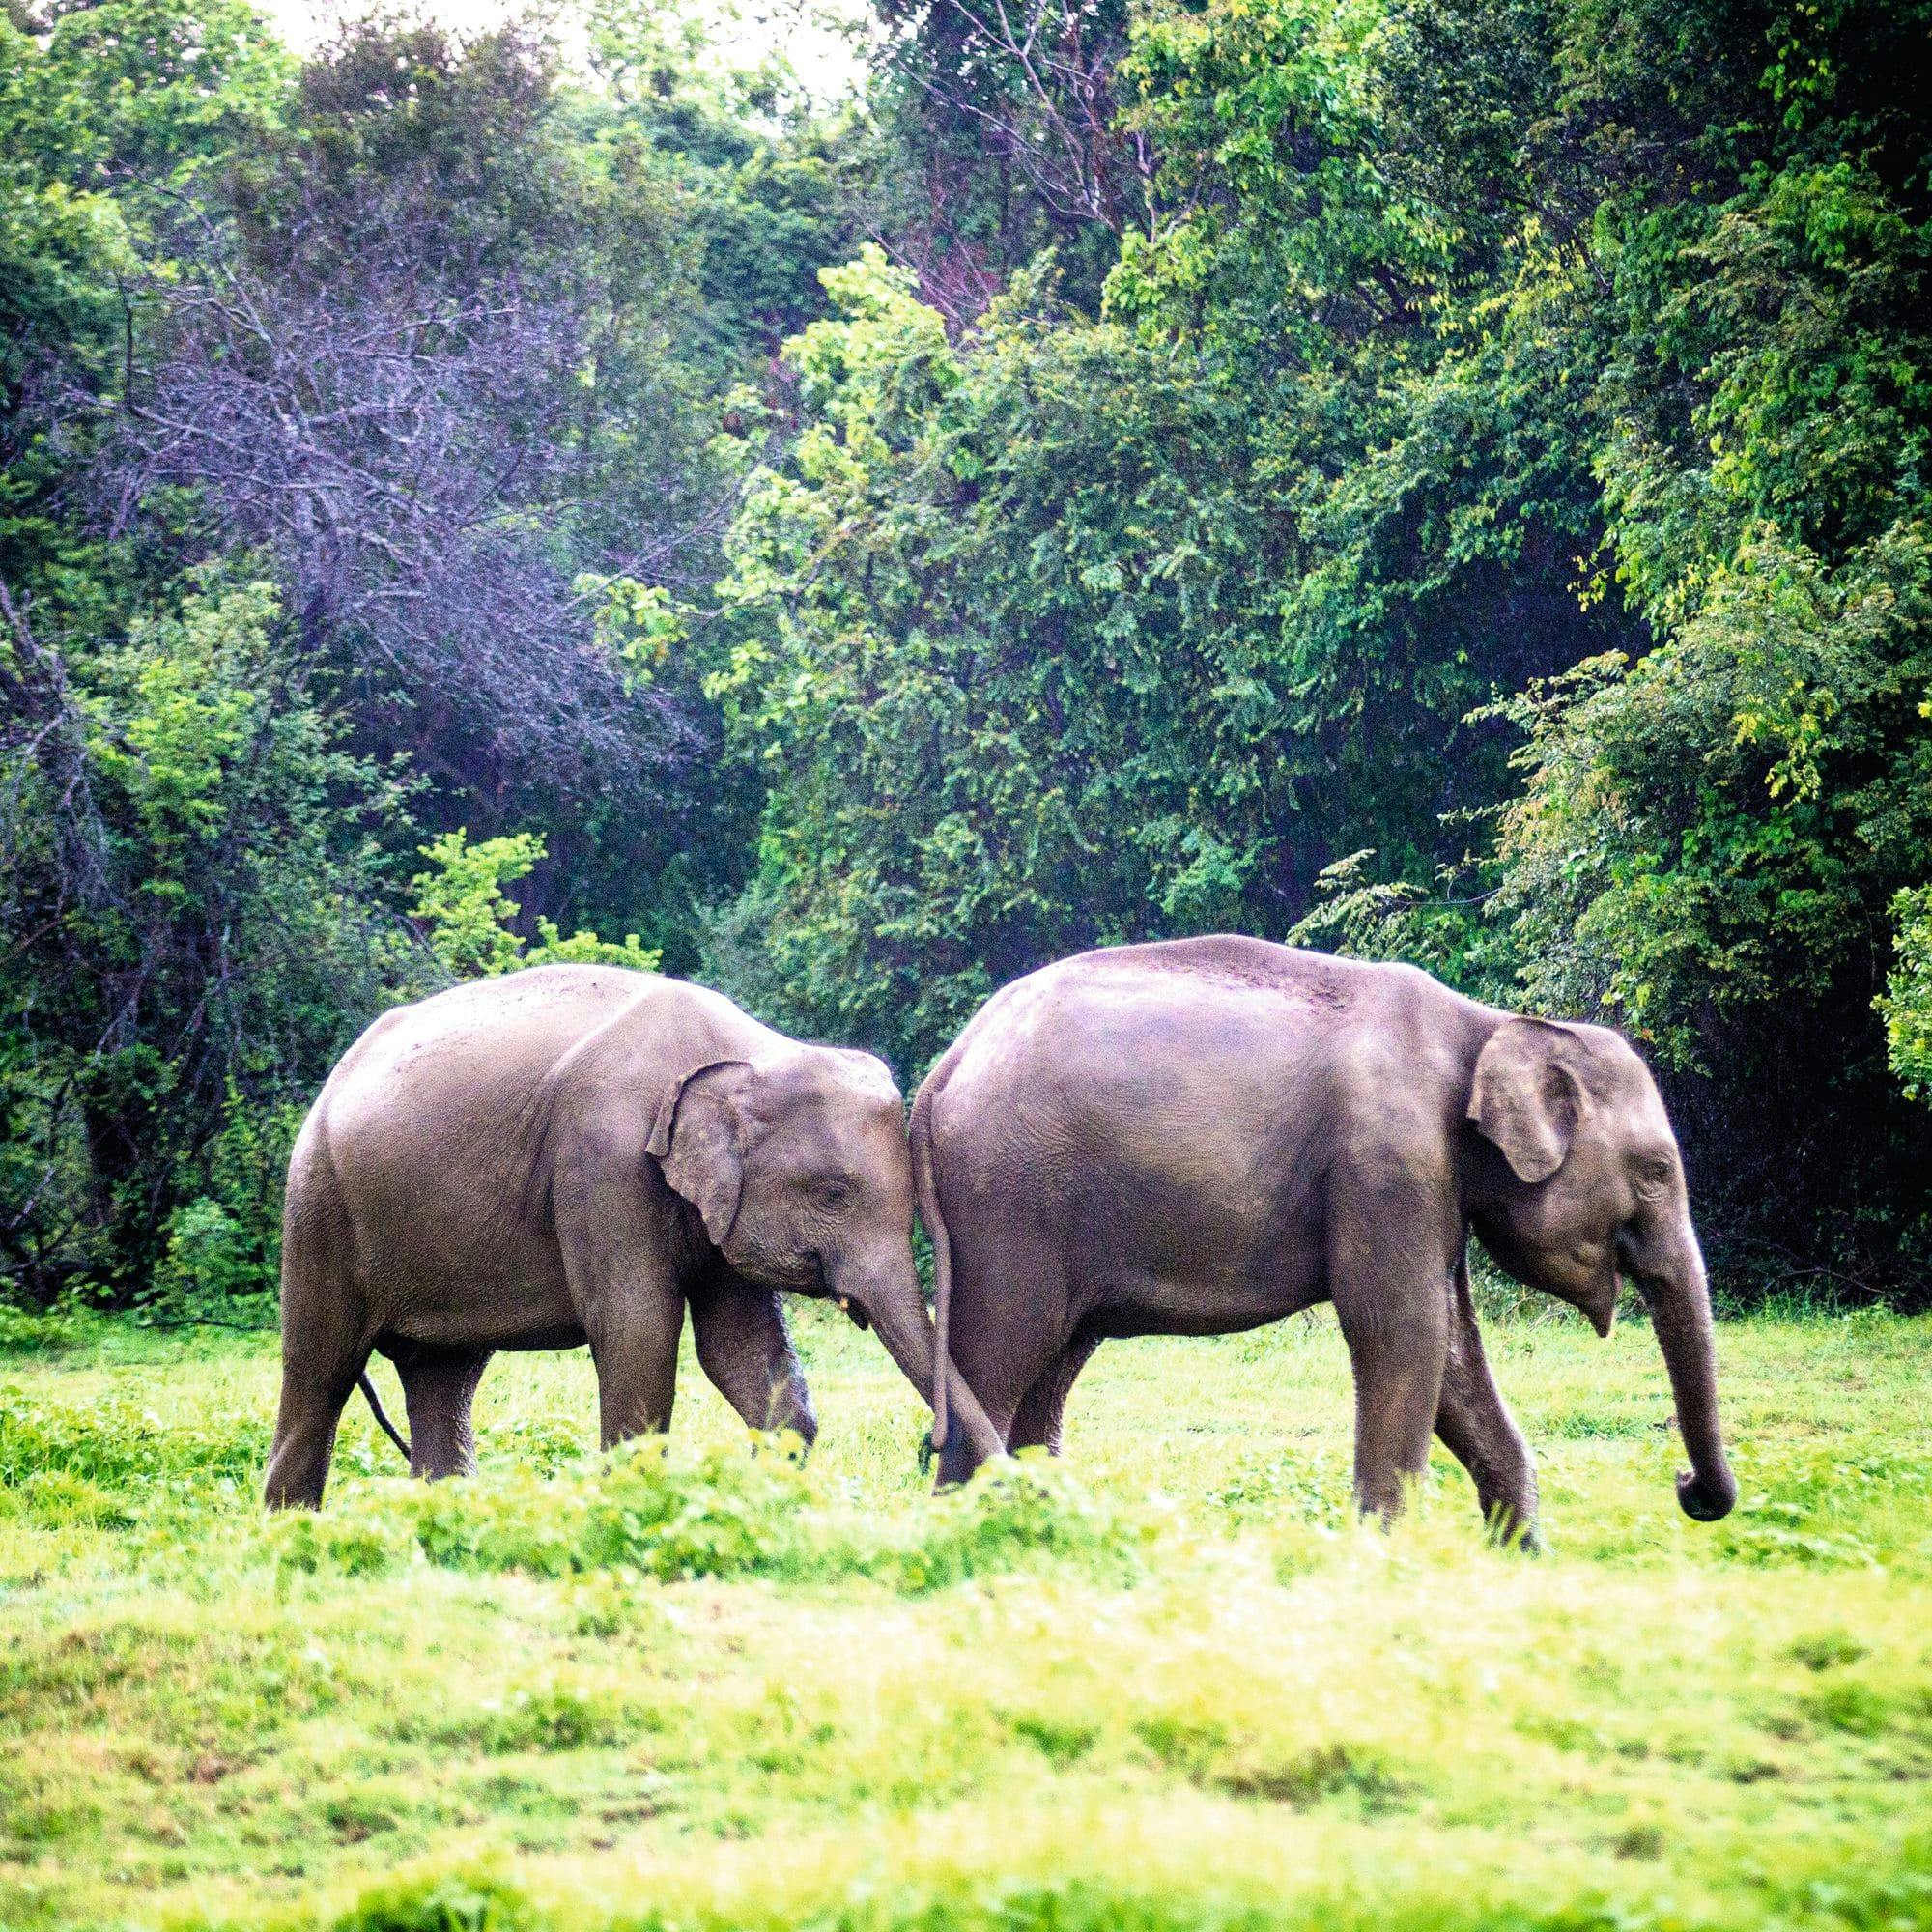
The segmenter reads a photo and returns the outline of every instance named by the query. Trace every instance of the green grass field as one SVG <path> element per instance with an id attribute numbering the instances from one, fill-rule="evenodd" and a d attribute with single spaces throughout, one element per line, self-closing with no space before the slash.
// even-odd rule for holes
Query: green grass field
<path id="1" fill-rule="evenodd" d="M 0 1925 L 324 1925 L 367 1928 L 919 1928 L 1932 1926 L 1932 1322 L 1878 1318 L 1727 1324 L 1720 1345 L 1741 1509 L 1716 1527 L 1682 1519 L 1669 1481 L 1681 1462 L 1662 1370 L 1641 1324 L 1599 1344 L 1573 1319 L 1491 1326 L 1496 1369 L 1539 1455 L 1552 1552 L 1539 1560 L 1484 1547 L 1467 1479 L 1440 1458 L 1410 1520 L 1387 1537 L 1349 1522 L 1347 1364 L 1331 1321 L 1303 1318 L 1247 1338 L 1108 1346 L 1074 1393 L 1065 1463 L 1023 1465 L 935 1501 L 914 1464 L 924 1411 L 872 1342 L 810 1310 L 799 1323 L 824 1433 L 808 1470 L 746 1438 L 689 1362 L 671 1449 L 591 1456 L 592 1382 L 582 1356 L 499 1358 L 478 1402 L 484 1474 L 426 1491 L 354 1404 L 324 1513 L 267 1523 L 255 1505 L 276 1378 L 271 1340 L 85 1331 L 56 1349 L 17 1326 L 0 1362 Z"/>

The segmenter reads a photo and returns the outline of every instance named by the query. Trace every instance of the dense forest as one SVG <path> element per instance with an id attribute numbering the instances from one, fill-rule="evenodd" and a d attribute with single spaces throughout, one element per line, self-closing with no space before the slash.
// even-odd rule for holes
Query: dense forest
<path id="1" fill-rule="evenodd" d="M 702 17 L 634 0 L 470 38 L 377 13 L 298 58 L 242 0 L 5 0 L 0 54 L 0 1298 L 248 1322 L 271 1307 L 281 1169 L 296 1123 L 336 1054 L 384 1007 L 466 976 L 564 957 L 651 963 L 723 986 L 769 1021 L 885 1052 L 908 1085 L 1003 980 L 1093 943 L 1228 929 L 1417 962 L 1481 998 L 1623 1026 L 1666 1079 L 1720 1293 L 1922 1303 L 1932 1237 L 1932 3 L 1843 0 L 875 0 L 860 86 L 834 101 L 764 49 L 737 62 Z"/>

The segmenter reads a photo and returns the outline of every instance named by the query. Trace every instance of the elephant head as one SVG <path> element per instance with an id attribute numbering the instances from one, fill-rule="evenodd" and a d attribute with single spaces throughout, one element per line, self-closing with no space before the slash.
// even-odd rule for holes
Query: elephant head
<path id="1" fill-rule="evenodd" d="M 647 1145 L 670 1188 L 695 1208 L 712 1244 L 748 1280 L 836 1300 L 862 1326 L 868 1325 L 923 1397 L 933 1391 L 934 1339 L 912 1255 L 913 1188 L 901 1096 L 883 1063 L 864 1052 L 802 1045 L 756 1060 L 726 1058 L 700 1065 L 674 1084 L 661 1100 Z M 954 1369 L 946 1385 L 985 1453 L 999 1453 L 999 1438 Z"/>
<path id="2" fill-rule="evenodd" d="M 1492 1032 L 1476 1059 L 1467 1113 L 1471 1143 L 1464 1205 L 1488 1252 L 1511 1274 L 1579 1307 L 1602 1336 L 1609 1332 L 1624 1272 L 1634 1280 L 1650 1311 L 1667 1369 L 1691 1472 L 1678 1479 L 1679 1503 L 1691 1518 L 1712 1521 L 1728 1514 L 1737 1496 L 1719 1428 L 1710 1300 L 1704 1264 L 1690 1213 L 1681 1158 L 1662 1101 L 1649 1071 L 1624 1038 L 1608 1029 L 1510 1017 Z"/>

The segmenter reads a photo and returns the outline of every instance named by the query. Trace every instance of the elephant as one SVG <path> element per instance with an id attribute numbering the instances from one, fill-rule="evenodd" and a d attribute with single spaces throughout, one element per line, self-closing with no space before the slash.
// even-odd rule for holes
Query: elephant
<path id="1" fill-rule="evenodd" d="M 923 1396 L 939 1381 L 981 1454 L 998 1453 L 999 1439 L 956 1372 L 940 1371 L 911 1247 L 913 1204 L 903 1103 L 885 1065 L 866 1053 L 792 1041 L 712 990 L 650 973 L 561 963 L 464 984 L 379 1017 L 337 1064 L 300 1130 L 291 1157 L 284 1219 L 281 1399 L 264 1496 L 270 1508 L 320 1504 L 341 1412 L 374 1350 L 393 1360 L 404 1385 L 412 1473 L 433 1479 L 474 1469 L 470 1401 L 493 1351 L 589 1347 L 596 1371 L 603 1444 L 669 1426 L 681 1330 L 689 1307 L 700 1367 L 748 1424 L 815 1436 L 814 1415 L 776 1291 L 834 1298 L 877 1337 Z"/>
<path id="2" fill-rule="evenodd" d="M 1328 1299 L 1349 1348 L 1354 1385 L 1354 1500 L 1363 1514 L 1391 1518 L 1437 1435 L 1473 1478 L 1481 1509 L 1496 1532 L 1535 1545 L 1539 1500 L 1533 1461 L 1486 1362 L 1468 1286 L 1469 1231 L 1507 1272 L 1576 1306 L 1606 1336 L 1627 1272 L 1649 1304 L 1692 1470 L 1677 1482 L 1681 1508 L 1698 1521 L 1727 1515 L 1737 1494 L 1719 1434 L 1710 1297 L 1678 1149 L 1661 1094 L 1637 1052 L 1613 1029 L 1514 1015 L 1461 995 L 1411 965 L 1359 961 L 1234 935 L 1090 951 L 1014 980 L 986 1001 L 917 1092 L 909 1132 L 919 1207 L 936 1251 L 938 1363 L 959 1370 L 1009 1448 L 1059 1447 L 1066 1395 L 1098 1343 L 1107 1337 L 1239 1332 Z M 942 1482 L 962 1481 L 982 1458 L 979 1438 L 947 1421 L 948 1381 L 933 1392 Z"/>

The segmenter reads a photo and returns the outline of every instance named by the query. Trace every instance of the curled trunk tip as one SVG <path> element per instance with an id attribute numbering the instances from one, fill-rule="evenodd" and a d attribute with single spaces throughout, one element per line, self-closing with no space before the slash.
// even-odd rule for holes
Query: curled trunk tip
<path id="1" fill-rule="evenodd" d="M 1640 1281 L 1672 1386 L 1680 1431 L 1692 1468 L 1677 1480 L 1678 1500 L 1686 1515 L 1698 1521 L 1716 1521 L 1727 1516 L 1736 1503 L 1737 1486 L 1725 1456 L 1718 1415 L 1714 1332 L 1707 1280 L 1694 1236 L 1685 1232 L 1674 1264 Z"/>

